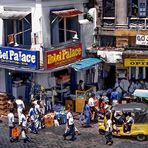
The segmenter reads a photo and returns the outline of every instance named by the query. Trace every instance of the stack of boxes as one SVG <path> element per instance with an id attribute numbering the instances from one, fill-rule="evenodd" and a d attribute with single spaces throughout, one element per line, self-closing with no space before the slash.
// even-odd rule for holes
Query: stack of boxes
<path id="1" fill-rule="evenodd" d="M 6 116 L 8 112 L 8 97 L 4 94 L 0 93 L 0 117 L 2 115 Z"/>
<path id="2" fill-rule="evenodd" d="M 44 116 L 44 121 L 45 127 L 52 127 L 54 124 L 54 118 L 55 114 L 53 113 L 49 113 Z"/>

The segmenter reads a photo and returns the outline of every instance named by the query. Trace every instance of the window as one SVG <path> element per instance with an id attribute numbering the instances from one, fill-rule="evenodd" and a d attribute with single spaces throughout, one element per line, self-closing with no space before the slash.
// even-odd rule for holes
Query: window
<path id="1" fill-rule="evenodd" d="M 138 3 L 138 9 L 139 17 L 146 17 L 146 0 L 139 0 Z"/>
<path id="2" fill-rule="evenodd" d="M 31 16 L 29 13 L 29 15 L 22 19 L 4 19 L 4 27 L 5 41 L 5 45 L 8 46 L 14 46 L 15 42 L 16 43 L 20 45 L 31 45 Z M 8 37 L 12 37 L 11 40 L 12 42 L 8 41 L 11 39 Z"/>
<path id="3" fill-rule="evenodd" d="M 71 13 L 67 13 L 66 10 L 61 10 L 61 11 L 65 11 L 61 13 L 60 12 L 60 9 L 58 13 L 58 11 L 51 11 L 51 43 L 52 45 L 56 45 L 60 43 L 66 42 L 72 40 L 72 39 L 77 32 L 79 36 L 79 27 L 78 18 L 78 14 L 74 15 L 71 15 Z M 68 9 L 71 10 L 76 10 L 74 9 Z"/>
<path id="4" fill-rule="evenodd" d="M 104 1 L 103 2 L 103 17 L 115 17 L 115 0 L 106 0 Z"/>

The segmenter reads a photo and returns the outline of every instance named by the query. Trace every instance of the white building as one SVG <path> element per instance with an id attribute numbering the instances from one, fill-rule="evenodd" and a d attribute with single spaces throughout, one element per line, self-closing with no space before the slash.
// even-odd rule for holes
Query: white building
<path id="1" fill-rule="evenodd" d="M 65 70 L 61 72 L 61 77 L 68 76 L 66 77 L 70 77 L 69 70 L 66 68 L 70 66 L 69 65 L 78 61 L 84 56 L 83 51 L 87 45 L 86 41 L 84 37 L 87 34 L 88 26 L 90 27 L 89 34 L 92 26 L 88 23 L 87 27 L 81 23 L 83 18 L 84 10 L 84 4 L 88 2 L 88 0 L 55 0 L 1 0 L 0 7 L 0 50 L 0 92 L 6 92 L 12 94 L 16 97 L 19 95 L 23 95 L 24 98 L 28 98 L 28 92 L 30 88 L 26 89 L 26 79 L 34 80 L 45 88 L 56 87 L 55 77 L 60 78 L 59 72 L 58 74 L 55 72 L 65 68 Z M 83 72 L 77 74 L 77 83 L 82 76 Z M 63 85 L 61 84 L 59 89 L 63 89 Z M 90 39 L 86 39 L 90 41 Z"/>

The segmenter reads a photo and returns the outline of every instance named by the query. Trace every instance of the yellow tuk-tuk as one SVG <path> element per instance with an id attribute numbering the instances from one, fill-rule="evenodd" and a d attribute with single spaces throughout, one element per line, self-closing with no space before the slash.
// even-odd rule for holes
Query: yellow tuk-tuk
<path id="1" fill-rule="evenodd" d="M 114 115 L 116 111 L 124 113 L 130 113 L 134 114 L 134 123 L 131 124 L 130 131 L 125 131 L 125 122 L 121 123 L 122 124 L 115 123 L 116 124 L 116 128 L 115 130 L 113 125 L 113 135 L 116 136 L 130 136 L 137 137 L 135 138 L 139 141 L 143 141 L 147 139 L 148 135 L 148 106 L 147 104 L 139 103 L 129 103 L 127 104 L 118 104 L 112 107 L 110 117 L 114 123 L 114 116 Z M 98 124 L 99 132 L 101 134 L 105 133 L 106 119 L 107 118 L 104 118 L 104 122 Z"/>

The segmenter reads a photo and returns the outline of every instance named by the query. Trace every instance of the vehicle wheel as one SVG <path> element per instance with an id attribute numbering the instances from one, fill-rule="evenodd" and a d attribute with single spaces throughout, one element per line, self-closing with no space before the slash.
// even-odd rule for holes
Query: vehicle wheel
<path id="1" fill-rule="evenodd" d="M 145 141 L 147 137 L 145 135 L 141 134 L 139 135 L 137 135 L 136 138 L 138 141 Z"/>

